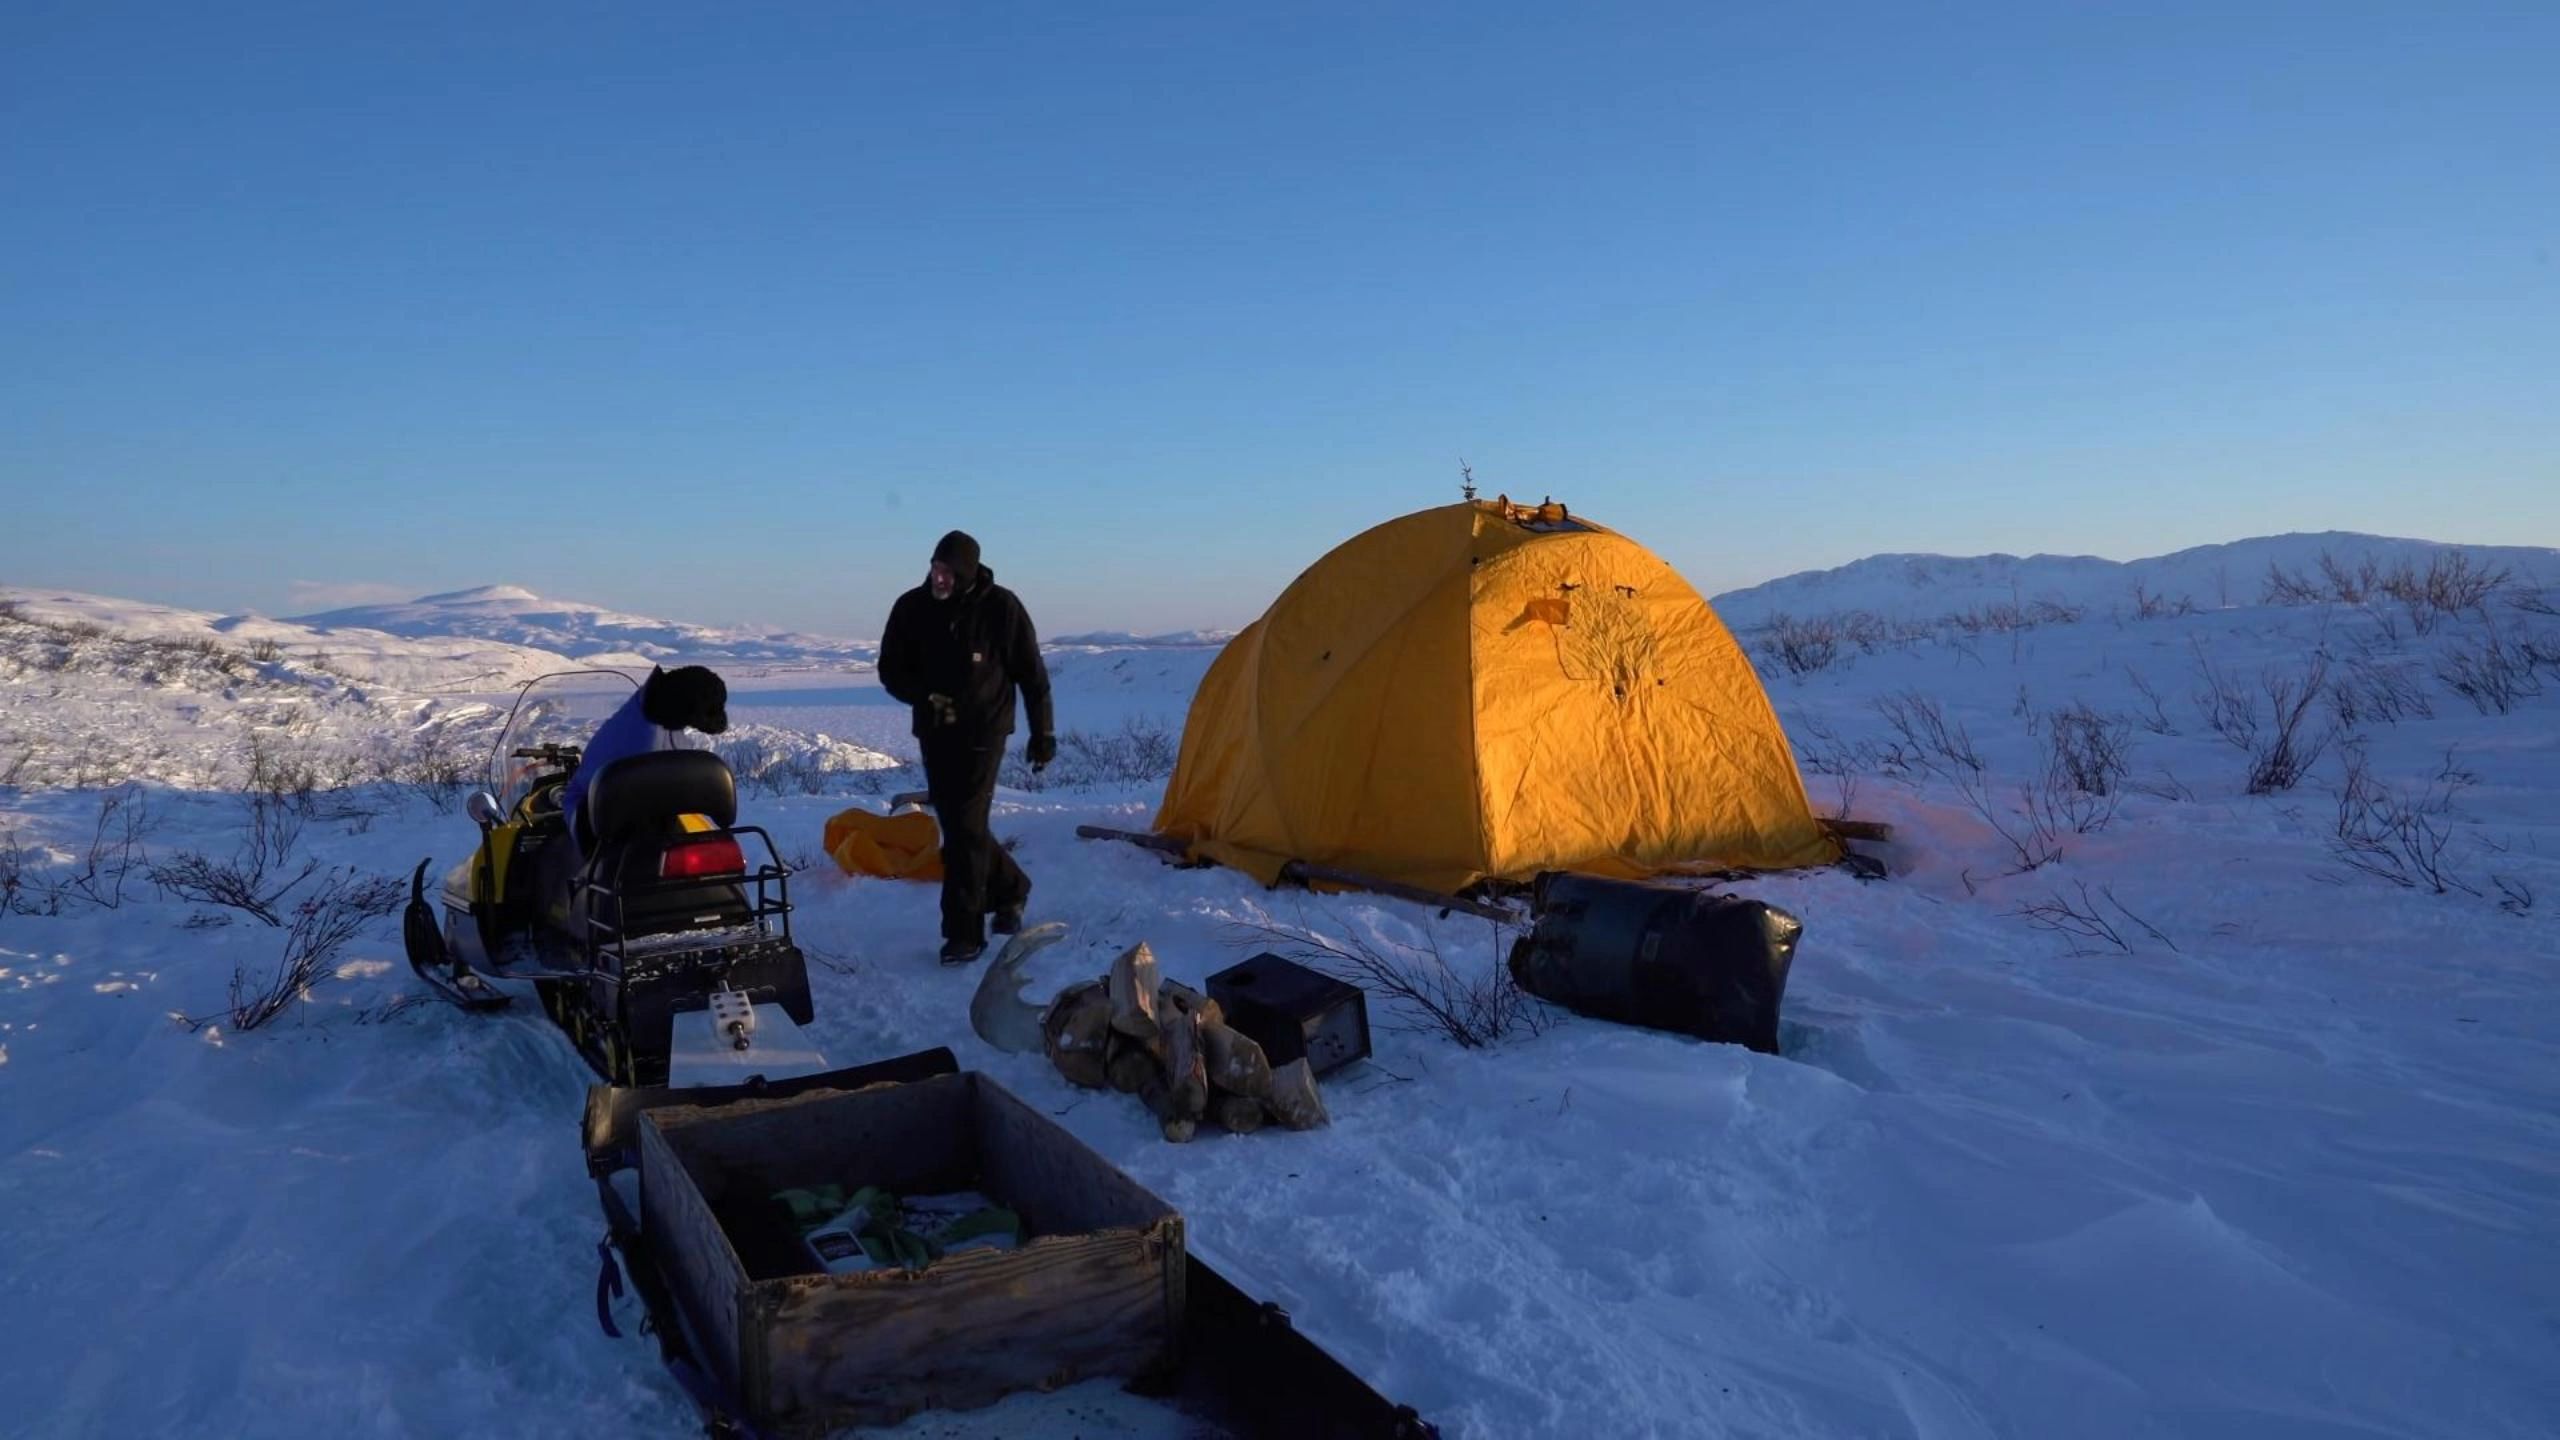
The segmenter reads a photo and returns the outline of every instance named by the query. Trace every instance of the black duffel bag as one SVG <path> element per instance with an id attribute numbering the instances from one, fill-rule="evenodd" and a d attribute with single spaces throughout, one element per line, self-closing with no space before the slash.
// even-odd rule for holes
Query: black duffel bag
<path id="1" fill-rule="evenodd" d="M 1777 1054 L 1779 1009 L 1802 923 L 1790 913 L 1760 901 L 1683 887 L 1547 871 L 1534 881 L 1534 928 L 1515 943 L 1508 962 L 1512 976 L 1530 994 L 1598 1019 L 1675 1031 Z"/>

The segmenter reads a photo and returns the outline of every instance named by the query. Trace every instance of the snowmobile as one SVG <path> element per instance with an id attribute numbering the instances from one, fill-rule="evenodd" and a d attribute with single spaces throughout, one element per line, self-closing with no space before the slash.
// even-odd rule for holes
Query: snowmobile
<path id="1" fill-rule="evenodd" d="M 496 981 L 530 981 L 546 1012 L 607 1083 L 634 1087 L 801 1074 L 823 1066 L 799 1029 L 813 1019 L 805 962 L 790 930 L 789 874 L 764 829 L 738 824 L 735 779 L 717 753 L 678 748 L 626 757 L 595 776 L 575 814 L 564 812 L 562 797 L 586 738 L 638 688 L 620 671 L 588 670 L 545 675 L 523 687 L 492 750 L 487 787 L 469 796 L 465 811 L 480 829 L 476 850 L 444 875 L 436 905 L 427 894 L 428 859 L 415 872 L 403 929 L 411 967 L 439 996 L 467 1009 L 500 1009 L 512 998 Z"/>

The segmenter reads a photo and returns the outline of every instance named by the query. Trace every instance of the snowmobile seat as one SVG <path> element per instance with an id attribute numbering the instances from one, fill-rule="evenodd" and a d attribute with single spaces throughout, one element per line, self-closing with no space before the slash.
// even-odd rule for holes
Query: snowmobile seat
<path id="1" fill-rule="evenodd" d="M 747 923 L 754 913 L 739 885 L 721 880 L 658 889 L 660 856 L 668 843 L 688 833 L 683 817 L 698 816 L 723 830 L 736 821 L 735 779 L 721 758 L 708 751 L 658 751 L 627 757 L 611 764 L 596 778 L 576 819 L 587 887 L 574 907 L 573 927 L 601 941 L 613 939 L 613 928 L 591 929 L 595 920 L 613 921 L 616 901 L 596 895 L 594 887 L 605 887 L 618 899 L 620 936 L 625 939 L 671 931 Z"/>
<path id="2" fill-rule="evenodd" d="M 642 829 L 655 829 L 684 814 L 699 814 L 723 829 L 735 823 L 737 811 L 736 790 L 732 771 L 716 753 L 696 750 L 666 750 L 627 756 L 606 766 L 588 790 L 576 822 L 580 853 L 592 855 Z"/>

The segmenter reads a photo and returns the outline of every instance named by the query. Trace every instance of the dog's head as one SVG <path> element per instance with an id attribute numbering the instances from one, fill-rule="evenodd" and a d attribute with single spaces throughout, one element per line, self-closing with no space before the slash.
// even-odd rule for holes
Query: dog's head
<path id="1" fill-rule="evenodd" d="M 654 668 L 642 690 L 642 713 L 652 723 L 667 730 L 691 729 L 716 736 L 727 729 L 725 682 L 714 671 L 702 666 L 685 666 L 672 671 Z"/>

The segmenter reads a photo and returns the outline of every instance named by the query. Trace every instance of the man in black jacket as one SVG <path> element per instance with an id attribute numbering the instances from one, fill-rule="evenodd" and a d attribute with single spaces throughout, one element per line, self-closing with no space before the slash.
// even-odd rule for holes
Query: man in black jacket
<path id="1" fill-rule="evenodd" d="M 985 950 L 983 919 L 992 911 L 997 934 L 1018 931 L 1031 883 L 989 830 L 991 802 L 1006 738 L 1013 731 L 1017 689 L 1031 724 L 1026 756 L 1037 772 L 1055 757 L 1050 685 L 1032 622 L 1015 594 L 996 584 L 974 538 L 955 530 L 938 542 L 927 581 L 896 600 L 883 633 L 877 669 L 884 690 L 911 708 L 931 800 L 941 827 L 943 871 L 941 961 L 967 964 Z"/>

